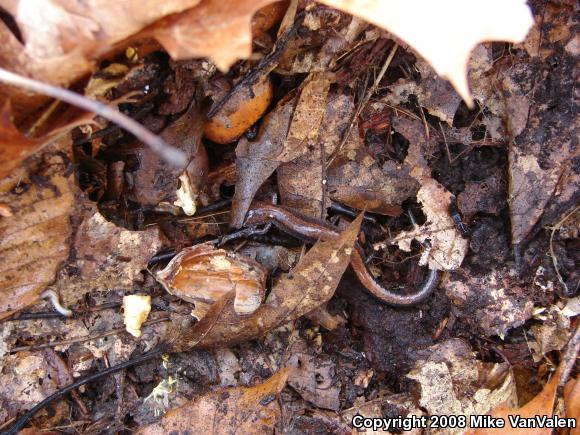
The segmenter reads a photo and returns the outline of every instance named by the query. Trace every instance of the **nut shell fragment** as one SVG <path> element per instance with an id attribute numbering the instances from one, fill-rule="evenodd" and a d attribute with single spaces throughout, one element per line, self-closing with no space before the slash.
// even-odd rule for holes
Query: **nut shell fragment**
<path id="1" fill-rule="evenodd" d="M 234 94 L 204 126 L 204 133 L 207 138 L 215 142 L 222 144 L 227 144 L 236 140 L 251 126 L 260 119 L 272 101 L 273 93 L 272 84 L 268 76 L 253 85 Z"/>
<path id="2" fill-rule="evenodd" d="M 175 257 L 171 261 L 166 268 L 156 273 L 156 277 L 169 293 L 195 305 L 192 315 L 199 319 L 203 317 L 211 305 L 225 294 L 233 290 L 237 291 L 233 305 L 235 310 L 240 315 L 252 314 L 260 305 L 264 295 L 267 271 L 259 263 L 242 255 L 215 248 L 208 244 L 200 244 L 183 250 Z"/>

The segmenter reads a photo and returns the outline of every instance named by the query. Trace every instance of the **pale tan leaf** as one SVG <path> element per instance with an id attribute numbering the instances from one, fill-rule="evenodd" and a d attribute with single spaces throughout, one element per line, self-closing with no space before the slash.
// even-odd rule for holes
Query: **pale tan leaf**
<path id="1" fill-rule="evenodd" d="M 285 385 L 288 377 L 288 369 L 282 369 L 263 383 L 250 387 L 242 387 L 221 389 L 199 397 L 179 408 L 169 411 L 160 422 L 142 428 L 135 433 L 139 435 L 159 435 L 173 433 L 250 434 L 256 434 L 271 433 L 275 424 L 280 417 L 280 406 L 278 400 L 267 400 L 281 392 Z"/>
<path id="2" fill-rule="evenodd" d="M 41 185 L 28 179 L 29 173 L 23 168 L 12 176 L 5 179 L 0 184 L 0 202 L 10 204 L 12 216 L 0 218 L 0 250 L 2 258 L 0 262 L 0 320 L 25 307 L 35 303 L 44 289 L 54 280 L 56 272 L 69 253 L 69 240 L 72 230 L 69 220 L 74 208 L 74 176 L 63 176 L 66 165 L 60 156 L 43 169 L 46 182 Z M 39 169 L 31 167 L 31 172 Z"/>

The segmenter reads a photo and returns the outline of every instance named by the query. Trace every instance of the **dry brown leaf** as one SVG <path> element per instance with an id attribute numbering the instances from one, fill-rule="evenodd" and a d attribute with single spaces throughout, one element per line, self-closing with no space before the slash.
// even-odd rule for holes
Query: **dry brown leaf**
<path id="1" fill-rule="evenodd" d="M 72 377 L 64 380 L 63 373 L 59 373 L 62 367 L 55 366 L 54 358 L 51 362 L 50 354 L 58 358 L 51 349 L 49 352 L 38 351 L 30 352 L 25 351 L 6 356 L 3 360 L 2 375 L 2 383 L 3 387 L 0 391 L 0 421 L 5 422 L 16 416 L 20 412 L 30 409 L 37 403 L 72 381 Z M 61 402 L 55 411 L 61 414 L 56 416 L 57 421 L 69 412 L 69 406 Z"/>
<path id="2" fill-rule="evenodd" d="M 0 264 L 0 319 L 36 302 L 40 294 L 55 278 L 56 272 L 69 253 L 69 240 L 72 228 L 69 220 L 74 208 L 75 199 L 74 175 L 65 176 L 67 163 L 62 156 L 53 155 L 49 161 L 43 162 L 41 158 L 31 163 L 28 169 L 22 168 L 0 183 L 0 202 L 10 204 L 12 216 L 0 218 L 0 250 L 2 257 Z M 33 174 L 36 182 L 30 179 Z"/>
<path id="3" fill-rule="evenodd" d="M 10 101 L 6 101 L 4 105 L 0 109 L 0 180 L 12 172 L 20 163 L 23 160 L 30 155 L 36 150 L 40 143 L 39 139 L 28 138 L 21 133 L 14 125 L 11 119 Z"/>
<path id="4" fill-rule="evenodd" d="M 514 379 L 509 371 L 506 377 L 507 364 L 501 364 L 489 365 L 477 360 L 469 345 L 463 340 L 455 338 L 432 346 L 424 353 L 425 357 L 415 363 L 415 368 L 406 376 L 419 383 L 420 387 L 419 405 L 433 415 L 463 415 L 468 416 L 485 414 L 499 404 L 508 401 L 513 403 L 516 399 L 516 389 Z M 442 434 L 461 434 L 466 430 L 454 427 L 437 431 Z M 488 379 L 495 380 L 488 385 L 484 381 Z"/>
<path id="5" fill-rule="evenodd" d="M 107 221 L 94 204 L 84 204 L 82 219 L 76 230 L 73 241 L 75 253 L 75 257 L 67 265 L 77 271 L 74 275 L 62 270 L 54 286 L 59 289 L 64 305 L 71 306 L 80 301 L 86 293 L 96 290 L 106 291 L 113 288 L 130 290 L 135 282 L 142 280 L 142 273 L 151 257 L 161 248 L 162 243 L 159 228 L 152 228 L 142 231 L 131 231 Z"/>
<path id="6" fill-rule="evenodd" d="M 206 150 L 201 141 L 203 130 L 202 118 L 196 104 L 192 103 L 188 110 L 163 131 L 160 136 L 169 144 L 184 152 L 187 157 L 187 168 L 188 180 L 195 195 L 194 199 L 203 198 L 205 194 L 208 170 L 208 159 Z M 141 146 L 135 152 L 140 163 L 139 167 L 133 173 L 133 187 L 130 192 L 131 199 L 143 205 L 155 206 L 162 201 L 173 202 L 177 195 L 179 176 L 185 168 L 169 164 L 164 158 L 146 146 Z"/>
<path id="7" fill-rule="evenodd" d="M 251 55 L 252 43 L 252 36 L 251 21 L 254 13 L 264 6 L 274 2 L 271 0 L 205 0 L 195 7 L 183 13 L 165 20 L 155 26 L 151 33 L 164 47 L 174 59 L 186 59 L 200 57 L 207 57 L 212 59 L 218 68 L 226 72 L 237 60 L 247 58 Z"/>
<path id="8" fill-rule="evenodd" d="M 289 350 L 290 357 L 286 363 L 294 368 L 291 373 L 288 380 L 288 384 L 292 387 L 306 400 L 312 403 L 317 407 L 338 411 L 340 408 L 340 401 L 341 383 L 336 381 L 337 376 L 336 371 L 336 363 L 332 358 L 322 355 L 317 355 L 309 349 L 307 344 L 302 338 L 294 342 Z"/>
<path id="9" fill-rule="evenodd" d="M 7 66 L 13 71 L 20 74 L 58 85 L 67 86 L 93 69 L 95 61 L 110 49 L 114 44 L 127 38 L 164 16 L 181 12 L 198 4 L 200 0 L 170 0 L 159 2 L 155 0 L 123 1 L 99 0 L 91 2 L 71 2 L 63 0 L 45 0 L 41 2 L 33 0 L 4 1 L 2 6 L 14 17 L 25 43 L 21 43 L 4 23 L 0 21 L 0 40 L 3 44 L 0 56 L 0 64 Z M 47 99 L 40 97 L 30 97 L 14 88 L 2 86 L 0 90 L 0 97 L 11 97 L 19 119 L 35 110 Z"/>
<path id="10" fill-rule="evenodd" d="M 277 179 L 282 203 L 286 206 L 297 210 L 306 215 L 320 217 L 323 193 L 322 151 L 325 155 L 325 161 L 334 152 L 347 128 L 354 109 L 354 99 L 340 90 L 329 94 L 324 106 L 325 113 L 319 129 L 318 140 L 315 145 L 311 145 L 307 153 L 288 162 L 282 163 L 277 171 Z M 299 173 L 299 178 L 295 175 Z"/>
<path id="11" fill-rule="evenodd" d="M 278 281 L 266 301 L 250 316 L 239 316 L 232 307 L 233 292 L 214 304 L 209 310 L 206 316 L 189 331 L 182 332 L 173 344 L 176 350 L 190 349 L 195 346 L 202 347 L 210 347 L 218 345 L 227 345 L 244 341 L 260 336 L 284 323 L 292 321 L 317 308 L 331 298 L 349 262 L 362 219 L 362 214 L 338 237 L 331 240 L 317 242 L 302 258 L 298 264 L 289 274 Z"/>
<path id="12" fill-rule="evenodd" d="M 462 274 L 450 274 L 449 278 L 443 281 L 442 285 L 447 296 L 455 306 L 460 307 L 466 320 L 473 328 L 481 331 L 483 335 L 490 336 L 497 335 L 501 337 L 505 336 L 509 330 L 522 325 L 533 316 L 535 296 L 530 288 L 522 288 L 514 278 L 515 270 L 505 267 L 497 267 L 488 272 L 481 271 L 482 264 L 474 267 L 470 265 L 462 266 Z"/>
<path id="13" fill-rule="evenodd" d="M 284 150 L 284 146 L 288 129 L 296 102 L 296 98 L 290 95 L 278 103 L 276 107 L 265 117 L 259 131 L 257 138 L 251 142 L 244 137 L 239 141 L 236 150 L 236 163 L 237 183 L 232 205 L 231 226 L 237 229 L 241 226 L 255 194 L 264 181 L 272 174 L 281 163 L 277 158 Z"/>
<path id="14" fill-rule="evenodd" d="M 515 434 L 538 435 L 551 435 L 553 428 L 528 428 L 524 429 L 511 427 L 509 417 L 522 419 L 531 418 L 538 416 L 552 416 L 556 396 L 559 377 L 557 371 L 540 393 L 529 402 L 520 408 L 511 408 L 503 404 L 496 407 L 489 413 L 492 417 L 505 419 L 505 428 L 501 429 L 470 429 L 465 435 L 490 434 Z"/>
<path id="15" fill-rule="evenodd" d="M 243 387 L 220 389 L 197 398 L 183 406 L 169 411 L 160 422 L 144 427 L 136 431 L 136 435 L 161 435 L 171 433 L 183 433 L 242 434 L 257 434 L 272 433 L 276 424 L 280 417 L 280 405 L 275 396 L 281 392 L 285 385 L 288 377 L 288 369 L 282 369 L 263 383 L 250 387 Z"/>
<path id="16" fill-rule="evenodd" d="M 321 0 L 321 2 L 352 14 L 390 31 L 416 49 L 434 68 L 438 74 L 448 79 L 467 103 L 472 104 L 472 100 L 467 83 L 467 67 L 471 50 L 480 42 L 498 40 L 514 42 L 522 42 L 533 23 L 531 12 L 524 0 L 494 0 L 490 1 L 468 0 L 442 0 L 430 2 L 419 0 L 402 1 L 398 0 Z"/>
<path id="17" fill-rule="evenodd" d="M 566 417 L 570 418 L 574 418 L 578 421 L 580 418 L 580 383 L 577 379 L 571 378 L 566 384 L 564 388 L 563 394 L 566 416 Z M 570 430 L 570 435 L 578 435 L 580 432 L 580 427 L 577 427 Z"/>

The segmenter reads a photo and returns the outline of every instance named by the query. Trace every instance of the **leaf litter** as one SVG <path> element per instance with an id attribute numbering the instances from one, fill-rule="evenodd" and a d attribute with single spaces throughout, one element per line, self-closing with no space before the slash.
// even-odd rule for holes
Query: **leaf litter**
<path id="1" fill-rule="evenodd" d="M 93 109 L 93 114 L 2 83 L 0 129 L 0 379 L 0 429 L 12 433 L 29 422 L 24 411 L 80 379 L 71 396 L 35 413 L 29 431 L 165 433 L 169 431 L 351 433 L 353 417 L 456 415 L 529 416 L 537 414 L 577 417 L 577 217 L 577 116 L 571 91 L 577 67 L 577 7 L 568 2 L 441 2 L 399 5 L 395 2 L 169 1 L 165 5 L 101 2 L 78 5 L 52 0 L 30 10 L 32 2 L 19 0 L 2 7 L 0 68 L 81 93 L 116 112 L 134 119 L 186 157 L 177 166 Z M 391 307 L 375 298 L 351 275 L 362 267 L 376 281 L 406 296 L 424 284 L 429 269 L 444 271 L 432 296 L 410 308 Z M 265 203 L 285 206 L 287 222 L 255 226 L 245 222 L 248 211 Z M 85 385 L 86 377 L 109 368 L 115 373 Z M 141 359 L 140 364 L 121 372 L 121 364 Z M 430 428 L 426 433 L 463 433 Z M 362 261 L 350 263 L 354 250 Z"/>

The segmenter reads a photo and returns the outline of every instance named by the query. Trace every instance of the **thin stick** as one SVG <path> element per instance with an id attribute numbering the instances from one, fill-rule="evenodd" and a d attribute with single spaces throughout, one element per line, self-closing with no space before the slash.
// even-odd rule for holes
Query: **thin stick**
<path id="1" fill-rule="evenodd" d="M 0 81 L 21 88 L 55 98 L 98 115 L 118 125 L 132 134 L 138 139 L 147 145 L 155 152 L 170 164 L 179 167 L 185 166 L 187 159 L 184 153 L 176 148 L 169 145 L 162 139 L 148 130 L 144 127 L 130 118 L 118 111 L 100 102 L 89 99 L 84 96 L 66 89 L 55 86 L 25 77 L 0 68 Z"/>
<path id="2" fill-rule="evenodd" d="M 125 331 L 125 327 L 111 330 L 104 333 L 99 334 L 91 336 L 84 336 L 71 339 L 67 340 L 55 341 L 47 343 L 33 345 L 27 346 L 21 346 L 10 349 L 10 353 L 14 353 L 22 351 L 29 351 L 38 350 L 51 347 L 74 344 L 78 343 L 97 339 L 117 334 Z M 168 316 L 163 318 L 155 319 L 143 323 L 143 327 L 170 320 Z"/>
<path id="3" fill-rule="evenodd" d="M 568 219 L 576 212 L 580 209 L 580 206 L 576 206 L 572 211 L 567 214 L 558 222 L 556 224 L 552 229 L 550 236 L 550 241 L 549 243 L 551 256 L 552 258 L 553 266 L 556 272 L 559 282 L 563 286 L 565 295 L 570 295 L 569 290 L 561 275 L 559 270 L 557 257 L 553 248 L 553 241 L 555 232 L 562 226 L 564 222 Z"/>
<path id="4" fill-rule="evenodd" d="M 15 435 L 25 426 L 35 413 L 42 409 L 48 404 L 63 396 L 79 387 L 88 383 L 117 372 L 129 367 L 148 361 L 164 352 L 166 350 L 164 346 L 158 346 L 152 350 L 135 358 L 111 367 L 107 369 L 82 378 L 75 382 L 66 386 L 50 396 L 47 397 L 21 416 L 4 434 L 9 435 Z"/>

